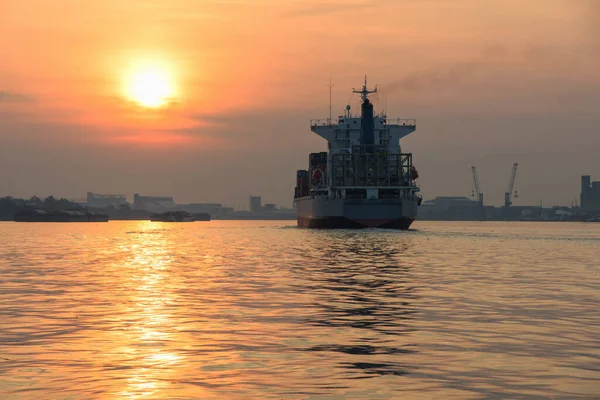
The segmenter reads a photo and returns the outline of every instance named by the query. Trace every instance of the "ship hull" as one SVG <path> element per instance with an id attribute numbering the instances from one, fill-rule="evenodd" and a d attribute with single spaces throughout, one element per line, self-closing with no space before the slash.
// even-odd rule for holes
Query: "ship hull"
<path id="1" fill-rule="evenodd" d="M 320 229 L 357 229 L 374 228 L 385 229 L 408 230 L 415 219 L 407 218 L 399 218 L 391 220 L 371 219 L 356 221 L 343 217 L 329 217 L 321 218 L 299 217 L 297 221 L 299 227 L 303 228 Z"/>
<path id="2" fill-rule="evenodd" d="M 167 212 L 159 214 L 152 214 L 150 220 L 153 222 L 193 222 L 194 220 L 190 214 L 186 212 L 180 211 L 175 211 L 173 212 Z"/>
<path id="3" fill-rule="evenodd" d="M 394 201 L 386 200 L 359 200 L 316 198 L 304 198 L 296 200 L 297 214 L 297 223 L 299 227 L 317 229 L 355 229 L 374 228 L 404 230 L 409 229 L 417 215 L 418 199 L 398 199 Z"/>

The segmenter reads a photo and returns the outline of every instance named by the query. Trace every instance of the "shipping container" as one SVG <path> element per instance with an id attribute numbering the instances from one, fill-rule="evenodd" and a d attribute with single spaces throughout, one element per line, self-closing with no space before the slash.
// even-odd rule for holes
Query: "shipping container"
<path id="1" fill-rule="evenodd" d="M 309 165 L 311 168 L 316 166 L 319 165 L 320 161 L 320 157 L 319 153 L 311 153 L 310 156 L 309 161 Z"/>
<path id="2" fill-rule="evenodd" d="M 308 196 L 309 192 L 309 171 L 305 170 L 297 170 L 297 174 L 296 195 L 297 197 L 301 197 Z"/>

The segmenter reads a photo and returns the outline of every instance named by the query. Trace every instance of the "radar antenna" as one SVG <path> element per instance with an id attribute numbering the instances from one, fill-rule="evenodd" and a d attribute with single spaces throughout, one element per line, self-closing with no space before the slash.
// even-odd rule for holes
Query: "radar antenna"
<path id="1" fill-rule="evenodd" d="M 357 93 L 361 95 L 362 100 L 365 101 L 367 98 L 369 94 L 378 92 L 377 91 L 377 86 L 375 86 L 374 90 L 368 90 L 367 85 L 367 75 L 365 75 L 365 81 L 363 86 L 361 90 L 359 90 L 353 89 L 353 93 Z"/>

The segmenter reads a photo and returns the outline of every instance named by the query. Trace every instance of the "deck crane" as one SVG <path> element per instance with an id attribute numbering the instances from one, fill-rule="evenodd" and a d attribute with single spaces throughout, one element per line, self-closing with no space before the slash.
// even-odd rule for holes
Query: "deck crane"
<path id="1" fill-rule="evenodd" d="M 513 165 L 512 172 L 507 192 L 505 194 L 505 202 L 504 204 L 505 208 L 511 207 L 512 203 L 512 199 L 516 176 L 517 171 L 518 163 L 514 163 Z M 515 197 L 519 197 L 516 191 L 515 192 Z"/>
<path id="2" fill-rule="evenodd" d="M 471 169 L 472 170 L 474 186 L 475 190 L 473 194 L 477 196 L 475 197 L 482 207 L 483 205 L 483 193 L 481 192 L 479 184 L 477 171 L 475 166 L 472 166 Z"/>

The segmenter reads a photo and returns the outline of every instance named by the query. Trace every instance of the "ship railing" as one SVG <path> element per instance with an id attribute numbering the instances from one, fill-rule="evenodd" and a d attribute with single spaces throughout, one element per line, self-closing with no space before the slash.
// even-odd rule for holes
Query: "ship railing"
<path id="1" fill-rule="evenodd" d="M 387 117 L 389 118 L 384 119 L 385 125 L 395 125 L 404 126 L 415 127 L 416 125 L 416 119 L 396 118 L 391 118 Z"/>
<path id="2" fill-rule="evenodd" d="M 382 123 L 387 126 L 392 125 L 414 127 L 416 127 L 416 119 L 398 118 L 385 118 Z M 311 127 L 335 127 L 340 123 L 340 119 L 313 119 L 309 121 Z"/>
<path id="3" fill-rule="evenodd" d="M 310 122 L 310 126 L 313 127 L 319 126 L 326 127 L 331 127 L 338 126 L 340 120 L 336 119 L 311 119 Z"/>

